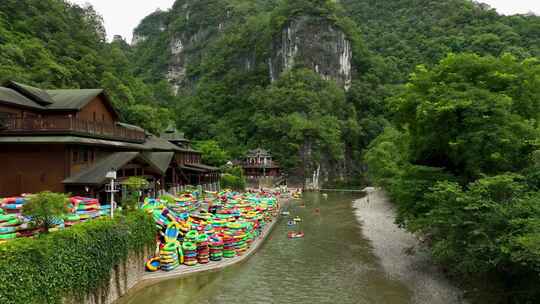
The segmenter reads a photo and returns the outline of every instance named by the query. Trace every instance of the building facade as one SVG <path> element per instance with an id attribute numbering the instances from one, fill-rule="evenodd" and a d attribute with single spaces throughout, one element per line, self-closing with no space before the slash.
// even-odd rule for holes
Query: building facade
<path id="1" fill-rule="evenodd" d="M 242 160 L 234 162 L 235 164 L 240 166 L 243 168 L 244 174 L 248 179 L 258 179 L 266 177 L 277 177 L 281 176 L 281 172 L 279 164 L 275 161 L 273 159 L 269 151 L 259 148 L 258 149 L 250 150 Z"/>
<path id="2" fill-rule="evenodd" d="M 0 88 L 0 168 L 0 197 L 18 195 L 43 191 L 68 192 L 79 195 L 105 198 L 105 189 L 108 182 L 105 176 L 108 171 L 116 171 L 119 183 L 132 176 L 144 177 L 150 182 L 149 192 L 169 191 L 174 192 L 188 185 L 200 185 L 208 189 L 216 189 L 219 178 L 219 169 L 201 164 L 201 154 L 190 147 L 164 137 L 155 136 L 136 126 L 121 123 L 118 115 L 104 90 L 45 90 L 13 82 L 10 82 Z"/>

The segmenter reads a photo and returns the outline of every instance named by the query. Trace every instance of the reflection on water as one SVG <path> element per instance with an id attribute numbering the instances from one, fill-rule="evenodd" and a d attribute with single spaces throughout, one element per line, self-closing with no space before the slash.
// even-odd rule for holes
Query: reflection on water
<path id="1" fill-rule="evenodd" d="M 305 231 L 305 238 L 290 240 L 287 237 L 288 228 L 286 219 L 281 219 L 269 239 L 256 254 L 245 262 L 228 268 L 219 272 L 207 273 L 181 279 L 167 281 L 141 290 L 121 300 L 120 304 L 219 303 L 335 303 L 351 304 L 372 303 L 411 303 L 413 295 L 405 283 L 387 275 L 374 255 L 369 242 L 363 237 L 352 208 L 352 202 L 359 195 L 347 194 L 330 194 L 327 200 L 316 194 L 307 194 L 304 200 L 306 208 L 300 207 L 297 201 L 290 205 L 291 216 L 299 215 L 304 221 L 296 228 Z M 314 212 L 315 208 L 320 208 L 320 216 Z"/>

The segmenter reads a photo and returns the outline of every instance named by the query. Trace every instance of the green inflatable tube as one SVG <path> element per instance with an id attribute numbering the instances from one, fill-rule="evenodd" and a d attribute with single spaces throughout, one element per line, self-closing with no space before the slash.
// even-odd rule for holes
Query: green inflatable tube
<path id="1" fill-rule="evenodd" d="M 200 243 L 208 241 L 208 236 L 206 234 L 202 234 L 197 237 L 197 242 Z"/>
<path id="2" fill-rule="evenodd" d="M 162 250 L 167 251 L 176 251 L 177 249 L 177 244 L 173 242 L 170 242 L 166 244 L 165 245 L 162 249 Z"/>
<path id="3" fill-rule="evenodd" d="M 0 222 L 3 222 L 11 220 L 16 218 L 16 215 L 12 214 L 8 214 L 4 215 L 0 215 Z"/>
<path id="4" fill-rule="evenodd" d="M 80 220 L 80 216 L 76 215 L 69 215 L 71 216 L 67 216 L 66 219 L 66 220 L 71 222 L 78 221 Z"/>
<path id="5" fill-rule="evenodd" d="M 197 246 L 194 243 L 190 242 L 184 242 L 182 247 L 183 247 L 184 250 L 188 251 L 192 251 L 197 250 Z"/>
<path id="6" fill-rule="evenodd" d="M 198 235 L 197 231 L 196 230 L 192 230 L 188 232 L 185 236 L 185 238 L 192 239 L 197 239 Z"/>
<path id="7" fill-rule="evenodd" d="M 5 222 L 1 222 L 0 225 L 0 227 L 11 226 L 19 224 L 19 220 L 16 218 L 12 218 L 14 219 L 11 219 Z"/>
<path id="8" fill-rule="evenodd" d="M 8 239 L 12 239 L 16 238 L 17 234 L 16 233 L 12 233 L 10 234 L 2 234 L 0 235 L 0 239 L 4 239 L 2 240 Z"/>

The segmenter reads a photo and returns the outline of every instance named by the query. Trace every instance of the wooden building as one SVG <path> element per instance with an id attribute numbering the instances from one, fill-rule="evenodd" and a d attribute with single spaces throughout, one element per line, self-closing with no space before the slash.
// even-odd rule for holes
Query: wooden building
<path id="1" fill-rule="evenodd" d="M 139 127 L 121 123 L 118 115 L 104 90 L 99 89 L 87 90 L 44 90 L 10 81 L 4 87 L 0 87 L 0 168 L 0 197 L 32 193 L 48 190 L 58 192 L 70 192 L 74 194 L 97 197 L 104 197 L 106 180 L 105 175 L 111 169 L 117 171 L 119 182 L 131 176 L 142 176 L 150 182 L 152 192 L 164 191 L 175 191 L 188 184 L 203 185 L 207 188 L 214 188 L 219 178 L 218 169 L 200 164 L 200 152 L 183 147 L 176 142 L 149 134 Z"/>
<path id="2" fill-rule="evenodd" d="M 267 177 L 278 177 L 281 175 L 280 168 L 279 164 L 275 161 L 273 159 L 269 151 L 259 148 L 258 149 L 250 150 L 242 160 L 234 162 L 235 164 L 241 166 L 244 171 L 244 175 L 249 179 L 257 179 Z"/>

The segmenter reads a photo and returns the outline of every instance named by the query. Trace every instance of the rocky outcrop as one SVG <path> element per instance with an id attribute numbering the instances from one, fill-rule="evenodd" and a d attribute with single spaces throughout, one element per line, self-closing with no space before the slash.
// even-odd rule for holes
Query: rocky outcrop
<path id="1" fill-rule="evenodd" d="M 201 54 L 207 45 L 223 31 L 230 16 L 230 12 L 226 8 L 226 2 L 213 0 L 201 0 L 197 1 L 177 1 L 171 11 L 169 19 L 173 20 L 169 26 L 169 45 L 170 59 L 167 72 L 165 77 L 177 93 L 182 88 L 190 87 L 192 80 L 188 78 L 187 70 L 188 64 L 197 64 L 200 60 Z"/>
<path id="2" fill-rule="evenodd" d="M 234 63 L 234 69 L 245 72 L 250 72 L 257 66 L 268 63 L 268 76 L 271 81 L 278 79 L 283 72 L 297 66 L 310 68 L 325 79 L 334 81 L 347 90 L 351 85 L 353 75 L 351 42 L 342 30 L 325 17 L 307 15 L 294 17 L 286 23 L 276 36 L 271 39 L 261 36 L 261 45 L 268 45 L 269 50 L 263 57 L 254 50 L 240 46 L 237 53 L 230 54 L 229 62 Z M 159 11 L 145 18 L 134 34 L 133 45 L 152 39 L 159 39 L 160 33 L 166 32 L 168 47 L 158 51 L 167 53 L 168 62 L 165 69 L 161 72 L 177 93 L 182 89 L 190 89 L 196 79 L 189 72 L 192 68 L 196 70 L 209 46 L 226 32 L 231 24 L 237 26 L 244 13 L 234 11 L 234 5 L 224 0 L 177 0 L 170 11 L 166 12 Z"/>
<path id="3" fill-rule="evenodd" d="M 272 55 L 269 61 L 270 77 L 272 81 L 278 79 L 280 74 L 298 65 L 310 68 L 319 74 L 325 79 L 335 81 L 346 89 L 350 87 L 352 80 L 352 50 L 351 43 L 347 38 L 344 32 L 325 19 L 311 16 L 302 16 L 294 19 L 288 22 L 286 26 L 282 29 L 280 36 L 274 39 L 272 49 Z"/>

